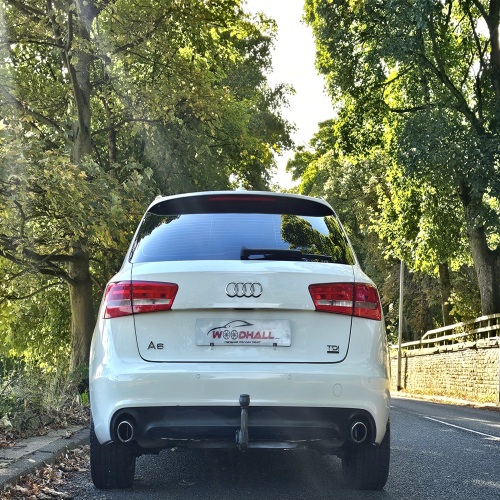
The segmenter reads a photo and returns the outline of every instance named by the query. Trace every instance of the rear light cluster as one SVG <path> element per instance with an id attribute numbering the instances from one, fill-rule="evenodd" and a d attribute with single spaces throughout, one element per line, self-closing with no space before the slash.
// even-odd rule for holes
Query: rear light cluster
<path id="1" fill-rule="evenodd" d="M 175 297 L 178 289 L 178 284 L 157 282 L 133 281 L 111 283 L 107 286 L 104 297 L 105 307 L 104 314 L 104 318 L 114 318 L 122 316 L 147 312 L 165 311 L 171 309 Z"/>
<path id="2" fill-rule="evenodd" d="M 338 283 L 329 283 L 325 284 L 317 284 L 309 286 L 309 290 L 315 306 L 316 310 L 365 318 L 376 320 L 381 320 L 382 316 L 379 295 L 375 286 L 368 284 Z"/>

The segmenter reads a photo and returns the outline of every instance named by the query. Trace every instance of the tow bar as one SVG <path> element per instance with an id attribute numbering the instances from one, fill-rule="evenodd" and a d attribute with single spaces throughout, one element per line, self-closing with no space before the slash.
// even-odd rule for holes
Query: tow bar
<path id="1" fill-rule="evenodd" d="M 240 429 L 236 431 L 236 443 L 240 451 L 244 452 L 248 447 L 248 408 L 250 404 L 250 396 L 246 394 L 242 394 L 239 399 L 239 403 L 241 407 L 241 418 Z"/>

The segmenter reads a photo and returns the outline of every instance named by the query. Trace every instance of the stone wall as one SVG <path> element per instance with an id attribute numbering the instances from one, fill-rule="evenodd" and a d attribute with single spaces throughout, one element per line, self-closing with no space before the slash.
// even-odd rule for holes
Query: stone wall
<path id="1" fill-rule="evenodd" d="M 403 354 L 401 365 L 401 383 L 402 389 L 410 393 L 451 397 L 471 401 L 480 402 L 499 403 L 500 377 L 500 346 L 495 346 L 479 348 L 475 345 L 471 348 L 465 348 L 450 350 L 442 349 L 438 350 L 434 349 L 409 351 Z M 397 350 L 393 349 L 391 353 L 391 366 L 392 390 L 397 391 Z"/>

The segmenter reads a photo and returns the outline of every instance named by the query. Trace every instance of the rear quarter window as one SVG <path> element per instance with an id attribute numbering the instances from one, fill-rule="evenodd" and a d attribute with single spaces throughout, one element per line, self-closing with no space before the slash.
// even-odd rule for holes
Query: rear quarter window
<path id="1" fill-rule="evenodd" d="M 242 256 L 242 249 L 260 249 L 275 250 L 270 258 L 274 260 L 302 260 L 354 264 L 354 257 L 344 232 L 335 216 L 304 216 L 288 214 L 248 213 L 212 213 L 169 215 L 161 215 L 148 212 L 143 219 L 132 248 L 130 259 L 133 263 L 163 261 L 208 260 L 241 260 Z M 289 255 L 285 258 L 286 250 L 299 251 L 304 255 L 291 259 Z M 256 259 L 265 258 L 257 252 L 246 252 L 251 254 L 245 258 Z"/>

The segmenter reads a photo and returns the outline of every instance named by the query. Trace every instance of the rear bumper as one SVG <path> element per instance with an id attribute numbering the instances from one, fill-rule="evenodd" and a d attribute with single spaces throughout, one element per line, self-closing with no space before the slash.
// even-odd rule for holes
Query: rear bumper
<path id="1" fill-rule="evenodd" d="M 144 447 L 163 447 L 189 440 L 231 441 L 234 447 L 234 433 L 240 426 L 241 409 L 238 401 L 241 394 L 250 394 L 251 403 L 248 410 L 249 440 L 314 440 L 323 439 L 342 440 L 346 438 L 348 425 L 354 414 L 365 415 L 372 442 L 380 443 L 384 436 L 390 408 L 389 382 L 382 366 L 358 366 L 345 362 L 341 366 L 324 364 L 208 364 L 190 364 L 138 363 L 123 361 L 93 371 L 90 387 L 92 413 L 97 439 L 102 444 L 116 439 L 116 425 L 122 415 L 129 416 L 136 427 L 136 437 Z"/>
<path id="2" fill-rule="evenodd" d="M 111 435 L 114 441 L 126 442 L 144 449 L 155 449 L 177 447 L 232 448 L 236 447 L 236 436 L 241 427 L 241 408 L 235 407 L 165 407 L 143 408 L 123 408 L 115 413 L 111 422 Z M 337 408 L 265 407 L 256 407 L 249 405 L 246 432 L 248 437 L 245 448 L 313 448 L 326 450 L 340 447 L 347 441 L 353 441 L 352 428 L 355 424 L 364 426 L 367 434 L 361 436 L 363 442 L 374 442 L 376 431 L 374 420 L 368 412 L 359 409 Z"/>

